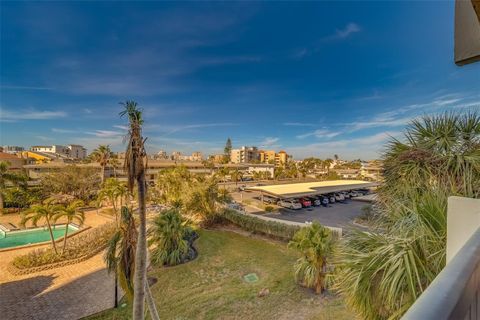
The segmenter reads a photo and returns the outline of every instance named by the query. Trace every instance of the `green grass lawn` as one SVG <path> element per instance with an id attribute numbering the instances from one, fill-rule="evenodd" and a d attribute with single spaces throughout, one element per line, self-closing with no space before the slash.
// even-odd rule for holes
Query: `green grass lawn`
<path id="1" fill-rule="evenodd" d="M 312 294 L 309 290 L 299 287 L 295 282 L 293 276 L 293 264 L 297 257 L 295 252 L 286 248 L 286 245 L 249 237 L 226 231 L 211 231 L 201 230 L 196 245 L 199 251 L 199 258 L 189 263 L 175 267 L 163 268 L 155 268 L 149 275 L 158 278 L 158 282 L 151 288 L 157 303 L 161 319 L 313 319 L 317 320 L 336 319 L 350 319 L 354 318 L 344 307 L 341 299 L 332 297 L 324 298 Z M 118 310 L 110 310 L 88 319 L 131 319 L 131 305 Z M 248 283 L 243 280 L 243 275 L 256 272 L 260 280 L 255 283 Z M 256 297 L 261 288 L 269 288 L 270 294 L 263 297 Z"/>

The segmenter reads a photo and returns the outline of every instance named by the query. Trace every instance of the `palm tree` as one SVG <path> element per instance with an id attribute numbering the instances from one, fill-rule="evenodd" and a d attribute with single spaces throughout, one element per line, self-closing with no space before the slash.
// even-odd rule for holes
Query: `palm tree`
<path id="1" fill-rule="evenodd" d="M 145 141 L 142 136 L 142 127 L 143 123 L 142 112 L 138 107 L 137 103 L 133 101 L 127 101 L 120 104 L 125 108 L 119 116 L 128 116 L 129 122 L 129 128 L 127 136 L 128 144 L 125 157 L 124 168 L 128 178 L 128 188 L 131 194 L 136 183 L 139 209 L 138 209 L 140 221 L 135 258 L 134 286 L 133 319 L 136 320 L 143 319 L 144 314 L 145 294 L 149 294 L 150 290 L 146 289 L 147 253 L 146 228 L 146 189 L 145 172 L 147 156 L 144 145 Z M 153 304 L 149 308 L 152 319 L 159 319 Z M 152 299 L 147 300 L 152 302 Z"/>
<path id="2" fill-rule="evenodd" d="M 398 319 L 427 287 L 445 265 L 446 243 L 446 216 L 448 195 L 459 195 L 477 198 L 480 194 L 480 117 L 477 113 L 459 114 L 446 113 L 442 115 L 422 117 L 411 122 L 408 126 L 403 140 L 393 139 L 388 143 L 383 157 L 384 163 L 384 184 L 378 191 L 378 200 L 375 206 L 377 213 L 376 227 L 368 232 L 360 230 L 348 233 L 341 242 L 335 258 L 339 269 L 336 279 L 336 287 L 350 306 L 366 319 Z"/>
<path id="3" fill-rule="evenodd" d="M 238 185 L 238 181 L 242 179 L 243 177 L 243 172 L 242 172 L 237 169 L 235 169 L 231 174 L 232 179 L 235 181 L 235 185 L 237 186 Z"/>
<path id="4" fill-rule="evenodd" d="M 25 182 L 26 178 L 18 174 L 13 173 L 9 172 L 9 169 L 10 163 L 6 161 L 0 161 L 0 214 L 3 214 L 4 204 L 4 194 L 6 190 L 6 184 L 9 183 L 14 184 L 12 185 L 17 185 L 23 182 Z"/>
<path id="5" fill-rule="evenodd" d="M 53 217 L 64 208 L 60 205 L 54 204 L 52 199 L 47 199 L 44 204 L 40 204 L 32 206 L 31 209 L 24 213 L 22 217 L 21 224 L 24 228 L 28 221 L 32 222 L 33 226 L 37 226 L 39 220 L 45 220 L 49 231 L 52 245 L 56 254 L 58 253 L 53 233 L 51 224 Z"/>
<path id="6" fill-rule="evenodd" d="M 192 231 L 188 225 L 187 221 L 183 219 L 177 207 L 162 213 L 155 218 L 152 225 L 149 229 L 149 243 L 153 248 L 151 255 L 151 261 L 155 264 L 172 266 L 184 262 L 189 252 L 189 244 L 187 238 Z"/>
<path id="7" fill-rule="evenodd" d="M 105 177 L 105 170 L 106 166 L 110 164 L 111 161 L 114 156 L 113 152 L 110 149 L 109 145 L 99 145 L 99 147 L 94 150 L 93 151 L 90 155 L 91 159 L 99 163 L 102 169 L 101 174 L 101 181 L 103 184 Z"/>
<path id="8" fill-rule="evenodd" d="M 302 255 L 297 261 L 294 266 L 296 279 L 300 281 L 307 287 L 314 288 L 316 294 L 322 293 L 325 288 L 325 276 L 327 272 L 328 261 L 333 252 L 333 243 L 331 231 L 314 221 L 311 226 L 300 229 L 289 243 L 289 247 L 294 248 L 300 251 Z"/>
<path id="9" fill-rule="evenodd" d="M 104 257 L 107 267 L 107 271 L 115 273 L 115 295 L 114 299 L 115 303 L 115 309 L 118 305 L 118 279 L 120 279 L 120 284 L 128 299 L 131 300 L 134 294 L 134 286 L 133 281 L 135 265 L 135 254 L 137 239 L 138 237 L 134 219 L 127 207 L 121 207 L 121 213 L 120 226 L 109 241 Z"/>
<path id="10" fill-rule="evenodd" d="M 113 178 L 108 178 L 104 183 L 102 188 L 98 194 L 97 199 L 101 200 L 106 199 L 112 204 L 115 216 L 115 219 L 118 225 L 118 217 L 117 202 L 120 197 L 120 206 L 122 206 L 123 198 L 126 196 L 127 190 L 124 184 L 120 183 L 117 179 Z"/>
<path id="11" fill-rule="evenodd" d="M 225 191 L 221 193 L 219 192 L 216 178 L 214 177 L 207 178 L 203 177 L 198 177 L 195 181 L 190 184 L 187 190 L 185 190 L 186 198 L 183 208 L 192 216 L 192 220 L 196 220 L 205 225 L 208 225 L 215 221 L 215 219 L 219 210 L 219 204 L 229 200 Z"/>
<path id="12" fill-rule="evenodd" d="M 85 219 L 85 215 L 83 211 L 77 210 L 84 205 L 83 201 L 79 200 L 75 200 L 67 205 L 60 209 L 60 211 L 53 215 L 52 219 L 55 224 L 58 219 L 64 217 L 66 218 L 66 222 L 64 238 L 62 254 L 65 254 L 67 240 L 68 230 L 69 225 L 75 220 L 79 225 L 83 225 Z"/>

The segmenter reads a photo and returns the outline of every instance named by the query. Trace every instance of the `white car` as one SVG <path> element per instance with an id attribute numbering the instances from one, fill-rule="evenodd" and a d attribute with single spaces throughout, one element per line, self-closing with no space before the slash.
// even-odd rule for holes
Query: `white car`
<path id="1" fill-rule="evenodd" d="M 343 195 L 345 199 L 349 199 L 350 198 L 350 194 L 347 190 L 347 192 L 340 192 L 342 193 L 339 193 Z"/>
<path id="2" fill-rule="evenodd" d="M 333 195 L 328 195 L 329 203 L 335 203 L 336 201 L 335 196 Z"/>
<path id="3" fill-rule="evenodd" d="M 337 193 L 333 196 L 335 196 L 335 200 L 338 201 L 344 201 L 345 199 L 344 195 L 340 193 Z"/>
<path id="4" fill-rule="evenodd" d="M 302 208 L 302 205 L 298 202 L 291 200 L 280 200 L 278 203 L 278 205 L 283 206 L 281 207 L 297 210 Z"/>

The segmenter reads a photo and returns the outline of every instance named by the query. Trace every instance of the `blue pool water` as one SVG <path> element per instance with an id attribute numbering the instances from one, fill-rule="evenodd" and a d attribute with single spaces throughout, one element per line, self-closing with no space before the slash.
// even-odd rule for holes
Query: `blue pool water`
<path id="1" fill-rule="evenodd" d="M 42 243 L 40 242 L 50 241 L 50 234 L 48 228 L 44 227 L 27 230 L 25 230 L 6 232 L 0 231 L 0 249 L 15 247 L 29 244 Z M 63 236 L 65 232 L 65 225 L 59 225 L 53 227 L 53 233 L 55 240 Z M 69 225 L 68 234 L 72 234 L 79 230 L 76 227 Z"/>

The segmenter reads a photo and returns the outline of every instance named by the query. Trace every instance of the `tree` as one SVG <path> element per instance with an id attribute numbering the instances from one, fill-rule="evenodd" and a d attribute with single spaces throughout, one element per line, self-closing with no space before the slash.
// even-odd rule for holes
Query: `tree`
<path id="1" fill-rule="evenodd" d="M 146 227 L 146 185 L 145 174 L 146 160 L 147 156 L 144 145 L 145 141 L 142 136 L 142 127 L 143 123 L 142 112 L 138 107 L 137 103 L 133 101 L 127 101 L 120 104 L 125 108 L 119 116 L 127 116 L 129 120 L 128 141 L 125 158 L 124 169 L 127 174 L 128 188 L 132 194 L 136 183 L 139 209 L 138 209 L 140 220 L 135 258 L 134 288 L 133 317 L 134 320 L 143 319 L 144 314 L 145 294 L 149 294 L 150 290 L 146 288 L 147 254 Z M 159 319 L 154 305 L 149 307 L 152 318 Z"/>
<path id="2" fill-rule="evenodd" d="M 478 197 L 480 192 L 480 117 L 477 113 L 459 114 L 447 113 L 442 115 L 427 116 L 414 120 L 407 126 L 404 139 L 391 139 L 387 146 L 383 155 L 384 169 L 384 184 L 378 191 L 378 200 L 374 208 L 376 216 L 375 224 L 369 232 L 358 230 L 349 232 L 341 242 L 335 258 L 339 270 L 336 280 L 336 287 L 347 303 L 366 319 L 399 319 L 428 286 L 445 265 L 446 243 L 446 222 L 447 200 L 449 195 L 460 195 L 468 197 Z"/>
<path id="3" fill-rule="evenodd" d="M 53 217 L 64 208 L 60 205 L 54 204 L 54 201 L 51 199 L 46 199 L 43 204 L 38 204 L 31 207 L 31 209 L 24 213 L 21 221 L 21 225 L 25 227 L 26 223 L 30 220 L 35 228 L 40 220 L 45 220 L 48 228 L 52 245 L 56 254 L 58 253 L 53 233 L 51 224 Z"/>
<path id="4" fill-rule="evenodd" d="M 151 254 L 151 262 L 158 265 L 164 265 L 173 266 L 184 262 L 189 253 L 189 249 L 188 237 L 192 231 L 187 222 L 181 215 L 177 207 L 166 211 L 155 217 L 152 225 L 149 229 L 149 245 L 153 247 Z"/>
<path id="5" fill-rule="evenodd" d="M 69 195 L 86 203 L 88 203 L 95 198 L 100 187 L 100 179 L 96 169 L 87 167 L 82 167 L 75 165 L 69 165 L 64 167 L 63 167 L 42 176 L 40 180 L 40 187 L 46 198 L 47 198 L 54 194 L 58 194 Z"/>
<path id="6" fill-rule="evenodd" d="M 232 143 L 230 138 L 228 138 L 226 142 L 226 144 L 224 148 L 224 163 L 228 163 L 230 161 L 230 157 L 232 149 Z"/>
<path id="7" fill-rule="evenodd" d="M 161 170 L 157 178 L 156 187 L 160 194 L 160 197 L 163 203 L 168 205 L 177 207 L 181 206 L 184 198 L 185 185 L 192 181 L 192 175 L 185 166 L 181 165 L 182 166 L 176 166 L 172 168 Z"/>
<path id="8" fill-rule="evenodd" d="M 316 294 L 322 293 L 325 288 L 325 276 L 327 272 L 328 261 L 333 252 L 333 243 L 331 231 L 324 227 L 315 221 L 310 226 L 303 228 L 296 232 L 293 238 L 289 243 L 289 247 L 294 248 L 300 251 L 302 255 L 297 261 L 294 266 L 296 279 L 300 281 L 307 287 L 314 288 Z"/>
<path id="9" fill-rule="evenodd" d="M 0 161 L 0 214 L 3 214 L 4 204 L 4 200 L 5 192 L 7 187 L 7 183 L 9 183 L 13 185 L 19 185 L 25 182 L 26 181 L 25 177 L 15 173 L 9 172 L 9 169 L 10 163 L 6 161 Z"/>
<path id="10" fill-rule="evenodd" d="M 236 168 L 233 172 L 232 170 L 231 176 L 234 181 L 235 181 L 235 182 L 236 187 L 238 185 L 238 181 L 242 179 L 243 177 L 243 172 L 240 171 Z"/>
<path id="11" fill-rule="evenodd" d="M 59 218 L 65 218 L 66 222 L 64 238 L 62 253 L 63 254 L 65 253 L 67 240 L 68 230 L 69 225 L 75 220 L 79 225 L 83 225 L 85 219 L 85 215 L 83 211 L 77 210 L 85 204 L 80 200 L 76 200 L 63 207 L 56 213 L 52 217 L 53 222 L 56 223 Z"/>
<path id="12" fill-rule="evenodd" d="M 127 193 L 127 189 L 125 185 L 114 178 L 108 178 L 104 183 L 102 189 L 99 191 L 97 199 L 99 200 L 108 199 L 112 206 L 114 211 L 116 223 L 118 224 L 119 221 L 118 216 L 117 203 L 120 198 L 120 208 L 122 205 L 123 199 Z"/>
<path id="13" fill-rule="evenodd" d="M 336 154 L 334 154 L 334 158 L 337 162 L 339 160 L 339 156 Z"/>
<path id="14" fill-rule="evenodd" d="M 101 181 L 103 184 L 105 177 L 105 169 L 107 165 L 111 164 L 113 157 L 114 159 L 114 155 L 113 153 L 110 149 L 109 145 L 99 145 L 99 147 L 94 150 L 93 151 L 90 155 L 90 158 L 94 161 L 99 163 L 101 167 Z"/>
<path id="15" fill-rule="evenodd" d="M 127 207 L 122 207 L 120 217 L 120 226 L 109 241 L 105 252 L 104 259 L 106 263 L 108 272 L 115 272 L 115 291 L 114 295 L 115 309 L 118 305 L 118 280 L 128 299 L 132 300 L 134 293 L 134 286 L 133 282 L 135 266 L 135 255 L 137 239 L 138 236 L 133 216 Z"/>
<path id="16" fill-rule="evenodd" d="M 185 190 L 186 199 L 183 207 L 186 213 L 190 215 L 192 220 L 200 222 L 202 224 L 207 226 L 214 222 L 220 209 L 219 204 L 226 202 L 229 198 L 227 193 L 219 193 L 217 181 L 215 177 L 206 177 L 198 176 L 195 180 L 190 183 Z"/>

